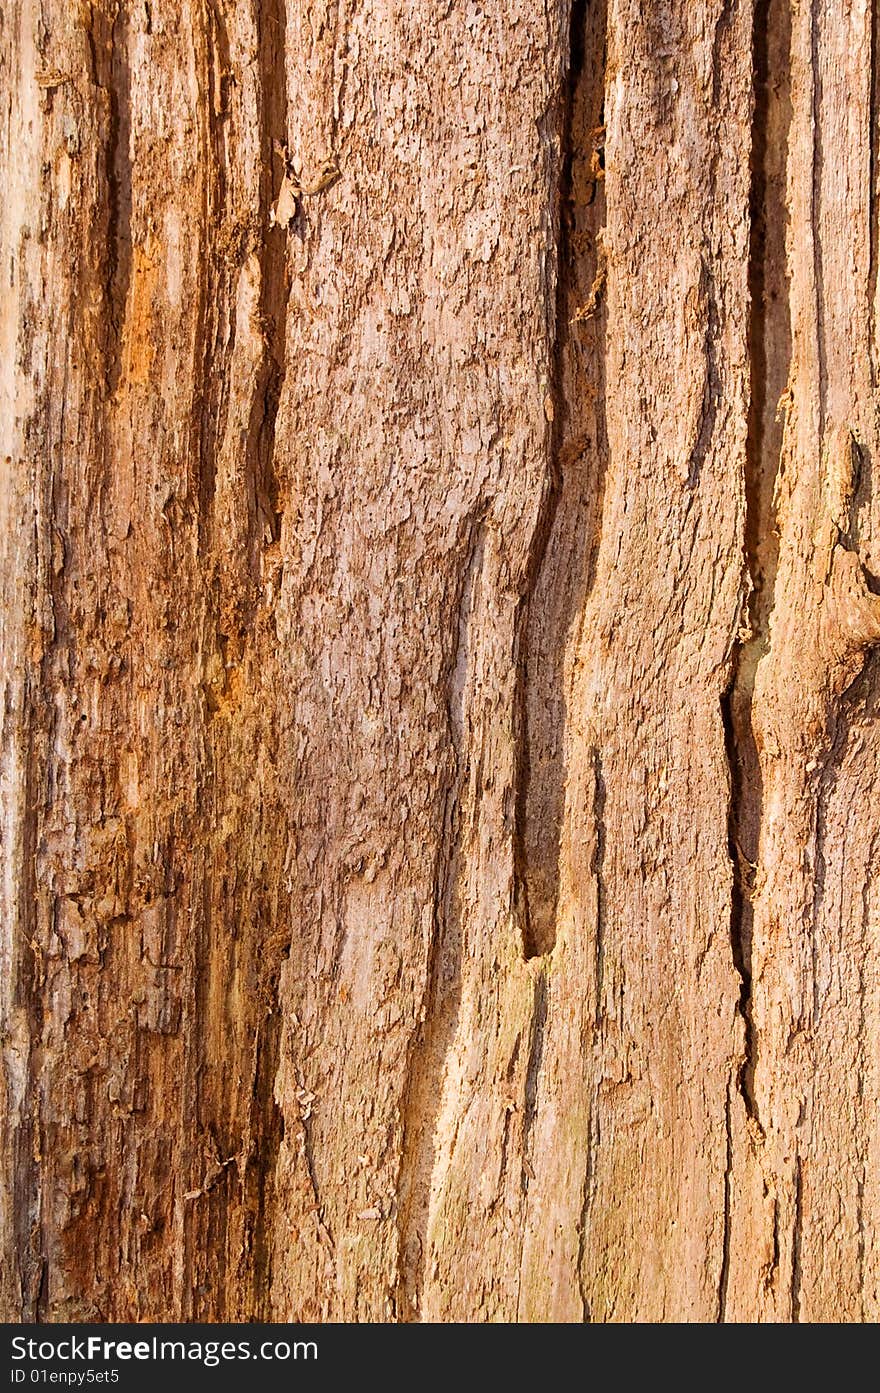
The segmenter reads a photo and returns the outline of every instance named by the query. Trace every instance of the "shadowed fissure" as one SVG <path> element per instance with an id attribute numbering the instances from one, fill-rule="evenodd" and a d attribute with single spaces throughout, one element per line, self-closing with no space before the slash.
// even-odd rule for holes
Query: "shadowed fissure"
<path id="1" fill-rule="evenodd" d="M 131 218 L 132 202 L 130 144 L 131 138 L 131 74 L 129 64 L 129 26 L 125 7 L 121 5 L 112 17 L 96 6 L 90 8 L 89 21 L 84 27 L 93 84 L 106 95 L 107 136 L 103 154 L 104 175 L 106 183 L 105 209 L 106 213 L 105 303 L 108 326 L 106 375 L 108 400 L 117 391 L 121 374 L 123 329 L 131 276 L 132 256 Z"/>
<path id="2" fill-rule="evenodd" d="M 868 309 L 870 329 L 869 349 L 871 381 L 875 390 L 880 382 L 880 353 L 878 349 L 878 318 L 877 314 L 878 262 L 880 234 L 880 172 L 877 159 L 880 109 L 880 5 L 874 4 L 871 9 L 871 53 L 869 115 L 869 178 L 870 200 L 868 289 Z"/>
<path id="3" fill-rule="evenodd" d="M 561 834 L 565 795 L 566 664 L 571 628 L 586 602 L 595 561 L 597 522 L 601 512 L 605 454 L 604 385 L 604 269 L 601 236 L 605 221 L 604 170 L 604 115 L 606 0 L 575 0 L 571 10 L 568 73 L 563 95 L 561 165 L 557 222 L 558 255 L 552 422 L 547 489 L 535 533 L 518 624 L 517 759 L 514 849 L 518 904 L 525 959 L 548 955 L 555 947 Z"/>
<path id="4" fill-rule="evenodd" d="M 270 212 L 286 169 L 287 119 L 286 65 L 277 58 L 285 52 L 286 18 L 284 0 L 264 0 L 261 8 L 260 55 L 262 104 L 261 115 L 261 217 L 263 232 L 261 267 L 260 316 L 266 339 L 264 360 L 254 400 L 254 413 L 248 438 L 257 448 L 251 471 L 254 483 L 251 535 L 255 576 L 259 576 L 259 553 L 262 545 L 280 537 L 281 511 L 275 465 L 275 428 L 286 369 L 286 344 L 289 286 L 290 281 L 286 229 L 271 223 Z"/>
<path id="5" fill-rule="evenodd" d="M 466 703 L 475 611 L 479 608 L 485 549 L 485 527 L 480 521 L 473 526 L 467 541 L 468 562 L 457 601 L 458 623 L 457 643 L 448 678 L 448 706 L 454 761 L 446 793 L 443 819 L 444 834 L 435 865 L 434 924 L 423 1004 L 423 1023 L 411 1045 L 403 1120 L 403 1151 L 398 1185 L 400 1241 L 396 1301 L 399 1320 L 417 1321 L 422 1313 L 437 1144 L 449 1056 L 457 1030 L 462 990 L 462 927 L 458 888 L 464 862 L 460 810 L 467 771 L 466 740 Z"/>
<path id="6" fill-rule="evenodd" d="M 604 313 L 602 303 L 601 230 L 604 224 L 603 131 L 606 1 L 574 0 L 571 11 L 568 67 L 559 107 L 560 177 L 556 225 L 558 266 L 548 479 L 517 619 L 517 684 L 515 697 L 516 787 L 513 852 L 523 956 L 527 959 L 550 953 L 555 943 L 559 848 L 564 801 L 565 652 L 572 623 L 583 607 L 595 558 L 595 522 L 601 508 L 604 448 Z M 400 1186 L 401 1245 L 397 1299 L 400 1320 L 420 1319 L 429 1253 L 429 1230 L 443 1084 L 457 1024 L 461 992 L 461 928 L 457 893 L 461 852 L 441 856 L 435 898 L 437 917 L 425 1002 L 425 1022 L 410 1059 Z M 479 603 L 484 537 L 479 525 L 469 540 L 469 559 L 459 601 L 458 652 L 450 672 L 450 715 L 457 765 L 448 794 L 446 813 L 447 845 L 457 846 L 458 806 L 462 794 L 464 714 L 472 621 Z M 545 980 L 536 982 L 525 1104 L 523 1190 L 527 1189 L 530 1138 L 539 1104 L 539 1074 L 547 1001 Z"/>
<path id="7" fill-rule="evenodd" d="M 254 395 L 254 409 L 249 436 L 256 453 L 250 460 L 248 474 L 251 484 L 251 564 L 256 593 L 260 571 L 258 552 L 264 544 L 278 540 L 280 532 L 280 507 L 275 467 L 275 426 L 286 367 L 286 346 L 289 282 L 288 252 L 283 228 L 270 226 L 270 213 L 283 171 L 277 169 L 278 146 L 286 150 L 288 113 L 286 82 L 286 16 L 284 0 L 265 0 L 260 9 L 261 145 L 260 215 L 263 232 L 261 267 L 260 314 L 265 336 L 264 359 Z M 259 972 L 261 1004 L 255 1038 L 251 1104 L 252 1162 L 246 1177 L 253 1216 L 252 1311 L 269 1320 L 272 1314 L 273 1253 L 272 1242 L 277 1162 L 284 1135 L 284 1115 L 275 1097 L 275 1085 L 280 1066 L 281 1036 L 280 981 L 283 964 L 289 953 L 289 925 L 274 934 L 262 946 L 265 956 Z"/>
<path id="8" fill-rule="evenodd" d="M 757 1054 L 751 1007 L 752 900 L 759 850 L 763 804 L 762 778 L 752 719 L 756 670 L 768 647 L 778 556 L 774 494 L 784 434 L 779 405 L 788 385 L 791 350 L 791 326 L 786 251 L 786 173 L 791 115 L 790 76 L 791 17 L 788 0 L 758 0 L 754 14 L 753 45 L 754 81 L 749 279 L 750 301 L 749 340 L 751 387 L 745 474 L 746 512 L 744 534 L 744 558 L 750 589 L 747 605 L 747 637 L 735 647 L 730 684 L 722 705 L 731 783 L 729 842 L 734 871 L 731 912 L 731 946 L 741 985 L 739 1009 L 745 1025 L 745 1052 L 738 1083 L 748 1113 L 757 1121 L 753 1085 Z"/>

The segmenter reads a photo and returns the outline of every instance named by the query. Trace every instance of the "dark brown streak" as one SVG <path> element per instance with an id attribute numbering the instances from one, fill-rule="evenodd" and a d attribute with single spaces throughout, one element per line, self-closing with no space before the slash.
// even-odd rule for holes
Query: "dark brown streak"
<path id="1" fill-rule="evenodd" d="M 228 398 L 228 372 L 222 370 L 234 345 L 234 315 L 230 314 L 231 290 L 230 269 L 221 251 L 221 238 L 204 248 L 198 286 L 198 334 L 202 366 L 198 381 L 198 400 L 194 403 L 197 446 L 200 543 L 206 552 L 211 546 L 213 527 L 212 515 L 216 481 L 218 442 L 222 439 Z M 203 83 L 199 105 L 202 116 L 202 158 L 201 162 L 202 227 L 223 228 L 228 197 L 227 158 L 223 111 L 215 108 L 217 94 L 222 92 L 222 75 L 228 65 L 229 44 L 221 12 L 214 0 L 205 0 Z"/>
<path id="2" fill-rule="evenodd" d="M 782 179 L 791 114 L 788 92 L 790 57 L 790 15 L 786 0 L 756 0 L 753 23 L 754 102 L 751 161 L 749 279 L 750 303 L 749 340 L 751 383 L 745 470 L 744 570 L 750 586 L 748 609 L 750 638 L 733 646 L 730 683 L 722 698 L 721 708 L 730 778 L 728 840 L 732 871 L 730 934 L 733 962 L 740 980 L 739 1012 L 745 1029 L 744 1056 L 737 1080 L 748 1114 L 758 1122 L 754 1091 L 757 1044 L 752 1018 L 751 983 L 754 870 L 760 854 L 760 835 L 763 810 L 763 782 L 752 717 L 756 667 L 768 647 L 770 621 L 774 606 L 778 548 L 774 497 L 783 441 L 775 406 L 787 383 L 791 351 L 791 330 L 784 242 L 786 214 Z M 784 127 L 784 145 L 770 138 L 772 117 Z"/>
<path id="3" fill-rule="evenodd" d="M 728 1082 L 725 1111 L 726 1156 L 725 1160 L 722 1256 L 718 1293 L 717 1323 L 725 1322 L 730 1270 L 732 1179 L 734 1165 L 731 1108 L 731 1086 Z"/>
<path id="4" fill-rule="evenodd" d="M 266 347 L 256 392 L 249 434 L 253 493 L 251 513 L 251 565 L 258 579 L 261 547 L 279 539 L 282 507 L 275 465 L 276 422 L 286 369 L 286 341 L 289 288 L 288 229 L 270 225 L 270 215 L 285 169 L 288 119 L 284 46 L 286 29 L 284 0 L 262 0 L 260 15 L 261 122 L 260 239 L 261 286 L 260 291 L 260 315 Z"/>
<path id="5" fill-rule="evenodd" d="M 700 420 L 696 440 L 689 459 L 687 486 L 693 493 L 696 489 L 714 437 L 718 407 L 721 394 L 715 345 L 718 341 L 718 313 L 713 281 L 705 256 L 701 261 L 701 294 L 706 306 L 706 328 L 704 342 L 706 373 Z"/>
<path id="6" fill-rule="evenodd" d="M 107 94 L 107 131 L 105 165 L 107 186 L 106 297 L 110 330 L 108 337 L 107 392 L 112 399 L 121 377 L 124 320 L 130 284 L 132 257 L 131 221 L 132 201 L 130 146 L 131 134 L 131 79 L 128 50 L 128 23 L 125 5 L 119 5 L 112 21 L 95 7 L 91 13 L 91 26 L 87 31 L 90 56 L 96 84 Z"/>
<path id="7" fill-rule="evenodd" d="M 815 293 L 817 345 L 819 373 L 819 439 L 823 439 L 827 412 L 826 406 L 827 390 L 827 362 L 825 294 L 821 232 L 821 195 L 823 168 L 823 151 L 821 114 L 822 92 L 819 51 L 819 24 L 817 6 L 812 2 L 810 12 L 810 37 L 811 53 L 813 142 L 810 222 L 812 235 Z"/>
<path id="8" fill-rule="evenodd" d="M 800 1322 L 801 1306 L 802 1272 L 803 1206 L 803 1182 L 801 1157 L 797 1156 L 795 1162 L 795 1173 L 794 1216 L 792 1242 L 791 1316 L 792 1323 Z"/>
<path id="9" fill-rule="evenodd" d="M 538 1110 L 538 1092 L 545 1040 L 548 986 L 545 970 L 541 970 L 540 975 L 535 979 L 528 1061 L 526 1071 L 522 1139 L 522 1161 L 521 1186 L 523 1194 L 527 1193 L 530 1181 L 530 1154 L 532 1133 Z"/>
<path id="10" fill-rule="evenodd" d="M 527 641 L 531 604 L 539 578 L 562 493 L 560 458 L 566 407 L 563 376 L 563 351 L 568 338 L 566 283 L 570 258 L 570 210 L 573 182 L 572 130 L 575 100 L 584 60 L 585 0 L 571 0 L 567 71 L 562 97 L 560 166 L 555 221 L 557 249 L 553 400 L 554 416 L 551 428 L 547 480 L 532 540 L 525 580 L 517 614 L 516 633 L 517 686 L 515 704 L 515 727 L 516 787 L 513 847 L 515 879 L 524 953 L 526 960 L 552 950 L 555 934 L 538 928 L 534 905 L 530 905 L 527 830 L 526 825 L 531 777 L 529 705 L 530 659 Z"/>
<path id="11" fill-rule="evenodd" d="M 448 694 L 448 717 L 450 740 L 450 769 L 443 795 L 443 830 L 434 865 L 434 915 L 420 1019 L 409 1044 L 405 1087 L 402 1102 L 402 1150 L 399 1183 L 399 1254 L 396 1296 L 398 1319 L 408 1322 L 419 1317 L 426 1270 L 431 1180 L 434 1166 L 436 1125 L 442 1103 L 447 1058 L 457 1032 L 462 990 L 462 930 L 459 902 L 463 855 L 460 822 L 461 793 L 468 780 L 466 732 L 467 669 L 474 609 L 478 603 L 486 539 L 486 525 L 483 510 L 470 519 L 465 543 L 467 560 L 453 608 L 458 620 L 454 646 L 450 646 L 445 677 Z"/>
<path id="12" fill-rule="evenodd" d="M 601 293 L 598 238 L 604 219 L 604 185 L 600 177 L 605 65 L 605 8 L 576 0 L 570 11 L 569 60 L 556 121 L 562 142 L 556 218 L 557 265 L 552 390 L 553 420 L 549 435 L 547 477 L 523 583 L 516 628 L 515 803 L 513 847 L 517 910 L 525 959 L 550 953 L 555 945 L 561 832 L 564 807 L 565 656 L 571 624 L 584 603 L 594 557 L 593 530 L 600 507 L 603 483 L 602 442 L 594 436 L 604 433 L 601 334 L 605 315 L 598 303 Z M 591 409 L 595 418 L 581 423 L 578 404 L 568 401 L 570 371 L 591 353 L 592 379 L 599 378 L 599 390 Z M 574 319 L 590 296 L 589 321 Z"/>
<path id="13" fill-rule="evenodd" d="M 604 874 L 606 847 L 605 816 L 606 791 L 601 753 L 598 748 L 594 748 L 592 756 L 594 781 L 593 819 L 594 850 L 591 868 L 594 878 L 596 890 L 595 961 L 595 1022 L 598 1030 L 602 1017 L 602 1001 L 604 981 L 606 922 L 606 898 Z"/>
<path id="14" fill-rule="evenodd" d="M 878 221 L 880 217 L 880 188 L 878 184 L 878 103 L 880 99 L 880 4 L 872 0 L 871 9 L 870 51 L 869 130 L 869 256 L 868 287 L 869 360 L 872 385 L 876 388 L 878 384 L 877 337 L 878 332 L 876 302 L 878 286 Z"/>

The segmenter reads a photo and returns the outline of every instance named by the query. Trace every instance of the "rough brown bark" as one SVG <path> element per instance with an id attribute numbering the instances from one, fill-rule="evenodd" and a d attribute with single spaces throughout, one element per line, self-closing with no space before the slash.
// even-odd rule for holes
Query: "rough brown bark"
<path id="1" fill-rule="evenodd" d="M 845 0 L 513 0 L 504 6 L 443 0 L 10 1 L 0 16 L 0 402 L 2 637 L 2 1310 L 7 1319 L 869 1320 L 878 1317 L 880 944 L 877 412 L 877 5 Z"/>

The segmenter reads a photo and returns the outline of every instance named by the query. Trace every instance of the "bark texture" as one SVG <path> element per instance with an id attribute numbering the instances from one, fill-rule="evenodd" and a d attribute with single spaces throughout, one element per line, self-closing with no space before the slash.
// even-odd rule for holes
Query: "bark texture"
<path id="1" fill-rule="evenodd" d="M 880 562 L 878 264 L 880 6 L 872 0 L 212 0 L 8 0 L 0 15 L 0 470 L 2 909 L 2 1310 L 6 1319 L 621 1321 L 874 1320 L 880 1315 Z"/>

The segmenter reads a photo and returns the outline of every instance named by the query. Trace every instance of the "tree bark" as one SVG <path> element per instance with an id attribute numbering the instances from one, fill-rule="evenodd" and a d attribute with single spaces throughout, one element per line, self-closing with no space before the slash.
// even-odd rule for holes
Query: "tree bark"
<path id="1" fill-rule="evenodd" d="M 880 7 L 850 0 L 509 0 L 245 0 L 9 0 L 0 19 L 0 402 L 2 641 L 2 1311 L 7 1320 L 872 1321 L 880 1312 L 880 801 L 880 555 L 877 220 Z"/>

